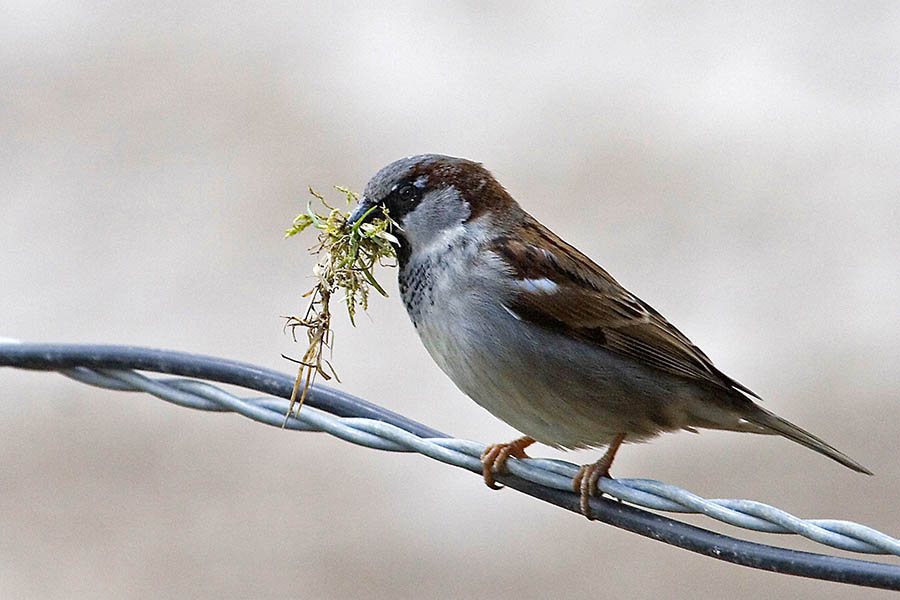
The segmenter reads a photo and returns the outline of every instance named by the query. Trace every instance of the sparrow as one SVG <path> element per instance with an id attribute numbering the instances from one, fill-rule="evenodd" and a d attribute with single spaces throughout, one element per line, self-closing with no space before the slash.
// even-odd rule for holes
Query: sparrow
<path id="1" fill-rule="evenodd" d="M 396 230 L 399 289 L 405 308 L 428 353 L 460 390 L 485 409 L 525 435 L 512 442 L 489 445 L 481 456 L 485 484 L 496 489 L 494 475 L 503 471 L 508 457 L 527 458 L 526 448 L 536 442 L 563 449 L 608 448 L 599 461 L 582 466 L 572 483 L 583 514 L 590 518 L 589 502 L 623 442 L 644 442 L 666 431 L 713 429 L 782 436 L 822 454 L 855 471 L 870 474 L 866 468 L 817 437 L 756 404 L 757 394 L 717 369 L 709 358 L 656 310 L 620 285 L 609 273 L 530 216 L 480 163 L 444 155 L 428 154 L 403 158 L 384 167 L 369 181 L 350 222 L 385 212 L 400 226 Z"/>

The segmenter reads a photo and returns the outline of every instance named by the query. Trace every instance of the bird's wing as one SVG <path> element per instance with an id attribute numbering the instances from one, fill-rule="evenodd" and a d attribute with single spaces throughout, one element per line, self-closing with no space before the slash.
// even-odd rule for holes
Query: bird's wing
<path id="1" fill-rule="evenodd" d="M 706 382 L 729 389 L 736 389 L 758 398 L 754 393 L 718 370 L 707 356 L 683 334 L 654 309 L 621 286 L 609 273 L 529 216 L 525 220 L 520 237 L 499 237 L 489 246 L 509 267 L 518 284 L 516 292 L 503 303 L 521 319 L 541 327 L 556 330 L 638 362 L 675 375 Z"/>

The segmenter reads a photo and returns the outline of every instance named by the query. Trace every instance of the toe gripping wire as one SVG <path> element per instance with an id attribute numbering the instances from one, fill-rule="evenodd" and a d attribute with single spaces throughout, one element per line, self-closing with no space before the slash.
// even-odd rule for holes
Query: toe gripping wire
<path id="1" fill-rule="evenodd" d="M 56 371 L 78 382 L 111 390 L 144 392 L 182 407 L 215 412 L 233 412 L 266 424 L 293 430 L 324 432 L 360 446 L 394 452 L 415 452 L 482 475 L 484 444 L 455 438 L 359 398 L 322 385 L 312 385 L 303 411 L 285 421 L 294 380 L 292 376 L 249 364 L 208 356 L 130 346 L 23 343 L 0 337 L 0 366 L 32 370 Z M 802 519 L 764 503 L 739 499 L 705 499 L 686 490 L 655 480 L 600 478 L 597 489 L 604 495 L 590 499 L 590 511 L 594 519 L 638 534 L 717 559 L 762 570 L 871 587 L 900 590 L 900 565 L 807 552 L 743 540 L 691 525 L 647 510 L 700 514 L 736 527 L 767 533 L 794 534 L 837 549 L 863 553 L 900 555 L 900 540 L 855 522 L 827 519 Z M 498 482 L 528 495 L 580 514 L 579 496 L 572 492 L 572 478 L 578 474 L 579 466 L 563 461 L 546 459 L 512 459 L 507 462 L 507 472 L 496 476 Z M 264 394 L 252 397 L 239 397 L 207 382 L 235 385 Z M 163 373 L 169 377 L 151 378 L 136 371 Z"/>

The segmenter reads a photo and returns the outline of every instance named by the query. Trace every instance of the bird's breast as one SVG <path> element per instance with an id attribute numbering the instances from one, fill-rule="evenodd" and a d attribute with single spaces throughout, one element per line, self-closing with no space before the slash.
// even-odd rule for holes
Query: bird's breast
<path id="1" fill-rule="evenodd" d="M 445 232 L 426 247 L 412 252 L 399 268 L 398 283 L 402 299 L 410 317 L 416 328 L 431 315 L 448 317 L 459 312 L 461 307 L 457 306 L 466 294 L 476 289 L 473 277 L 479 277 L 476 269 L 483 261 L 479 259 L 479 241 L 470 230 L 461 225 Z"/>
<path id="2" fill-rule="evenodd" d="M 422 341 L 436 363 L 464 393 L 499 418 L 543 443 L 572 448 L 603 445 L 623 431 L 633 440 L 650 438 L 661 430 L 681 427 L 676 416 L 679 393 L 669 386 L 668 378 L 655 378 L 647 368 L 602 349 L 523 320 L 504 307 L 516 290 L 507 267 L 498 256 L 486 251 L 469 236 L 432 246 L 427 252 L 413 252 L 398 272 L 402 299 Z"/>

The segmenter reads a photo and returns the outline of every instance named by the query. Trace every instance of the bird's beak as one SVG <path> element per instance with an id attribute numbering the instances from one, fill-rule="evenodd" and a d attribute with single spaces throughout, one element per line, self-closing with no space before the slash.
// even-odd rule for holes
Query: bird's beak
<path id="1" fill-rule="evenodd" d="M 353 225 L 367 215 L 366 219 L 368 219 L 375 211 L 370 212 L 371 209 L 377 205 L 370 201 L 363 195 L 358 205 L 351 214 L 348 219 L 348 224 Z"/>

